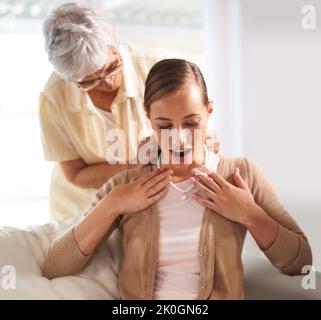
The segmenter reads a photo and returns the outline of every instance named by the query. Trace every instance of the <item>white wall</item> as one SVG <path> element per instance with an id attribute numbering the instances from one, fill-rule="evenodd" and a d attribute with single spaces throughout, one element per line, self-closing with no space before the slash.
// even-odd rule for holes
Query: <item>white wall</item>
<path id="1" fill-rule="evenodd" d="M 261 165 L 278 193 L 282 202 L 306 233 L 312 245 L 315 266 L 321 271 L 321 168 L 321 144 L 318 140 L 321 136 L 320 120 L 321 116 L 321 5 L 321 1 L 277 0 L 218 0 L 205 2 L 211 10 L 212 19 L 206 22 L 207 30 L 207 41 L 213 41 L 207 45 L 207 60 L 209 67 L 208 76 L 211 82 L 211 89 L 217 102 L 217 124 L 222 141 L 222 152 L 232 155 L 241 153 L 254 159 Z M 317 16 L 316 29 L 308 31 L 301 28 L 302 8 L 306 4 L 315 5 Z M 235 14 L 239 20 L 239 24 L 235 24 Z M 218 57 L 217 61 L 213 64 L 214 57 Z"/>

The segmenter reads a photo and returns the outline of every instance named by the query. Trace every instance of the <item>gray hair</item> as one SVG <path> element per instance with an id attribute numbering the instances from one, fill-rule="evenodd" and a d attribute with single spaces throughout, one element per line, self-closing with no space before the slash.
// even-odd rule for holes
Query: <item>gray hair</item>
<path id="1" fill-rule="evenodd" d="M 66 81 L 78 81 L 100 69 L 106 62 L 110 53 L 107 47 L 116 46 L 116 42 L 110 25 L 105 22 L 103 18 L 94 9 L 75 3 L 67 3 L 58 7 L 51 12 L 43 23 L 43 32 L 45 39 L 45 46 L 49 60 L 52 64 L 56 72 Z"/>

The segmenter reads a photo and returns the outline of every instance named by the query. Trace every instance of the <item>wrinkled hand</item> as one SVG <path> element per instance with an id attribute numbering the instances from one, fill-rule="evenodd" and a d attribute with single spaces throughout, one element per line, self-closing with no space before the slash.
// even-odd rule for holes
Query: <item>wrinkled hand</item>
<path id="1" fill-rule="evenodd" d="M 192 179 L 195 187 L 201 192 L 210 199 L 206 199 L 200 195 L 192 194 L 192 197 L 201 204 L 208 208 L 213 210 L 217 213 L 232 221 L 244 224 L 257 206 L 255 202 L 252 194 L 249 188 L 241 176 L 237 167 L 233 173 L 233 178 L 237 186 L 235 186 L 227 181 L 221 176 L 214 172 L 209 173 L 208 175 L 203 173 L 196 169 L 193 170 L 193 175 Z"/>
<path id="2" fill-rule="evenodd" d="M 112 189 L 108 196 L 115 207 L 115 211 L 119 214 L 133 214 L 144 210 L 162 198 L 166 194 L 168 185 L 171 179 L 173 172 L 172 170 L 166 170 L 162 167 L 161 169 L 157 169 L 129 183 L 123 185 L 119 185 Z"/>

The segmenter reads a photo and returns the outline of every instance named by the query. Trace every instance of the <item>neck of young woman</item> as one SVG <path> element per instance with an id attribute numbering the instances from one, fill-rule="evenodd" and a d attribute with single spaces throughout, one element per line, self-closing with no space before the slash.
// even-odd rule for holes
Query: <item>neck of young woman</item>
<path id="1" fill-rule="evenodd" d="M 172 181 L 175 182 L 180 182 L 188 179 L 191 178 L 192 174 L 192 169 L 197 168 L 199 165 L 194 162 L 189 165 L 178 165 L 174 164 L 174 165 L 169 164 L 162 166 L 173 170 Z"/>

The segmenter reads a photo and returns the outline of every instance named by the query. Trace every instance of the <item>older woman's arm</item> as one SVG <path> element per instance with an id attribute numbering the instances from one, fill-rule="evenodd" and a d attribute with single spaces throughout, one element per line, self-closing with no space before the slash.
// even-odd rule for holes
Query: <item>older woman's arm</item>
<path id="1" fill-rule="evenodd" d="M 68 181 L 77 186 L 83 188 L 93 188 L 97 189 L 101 187 L 105 182 L 113 176 L 121 172 L 137 167 L 141 167 L 141 164 L 110 164 L 106 162 L 102 163 L 92 164 L 88 164 L 81 158 L 65 161 L 60 162 L 60 165 Z"/>

